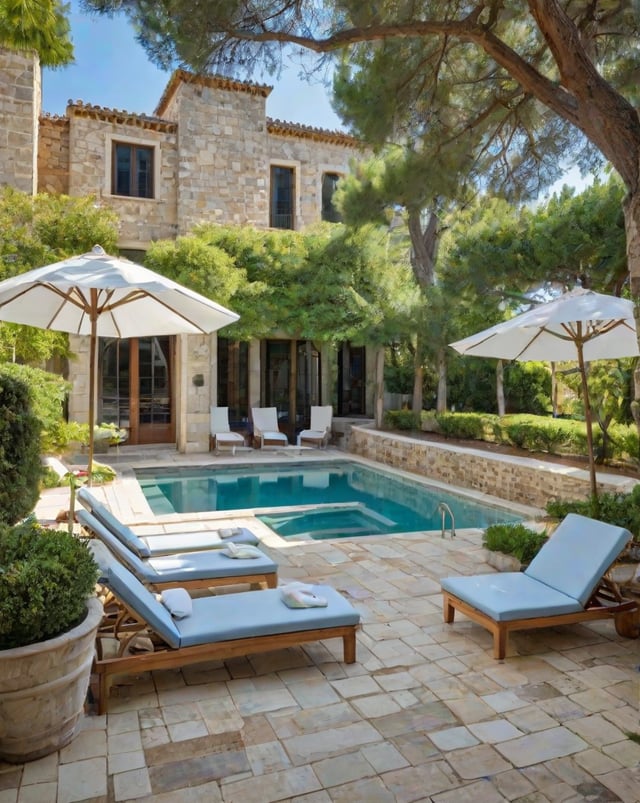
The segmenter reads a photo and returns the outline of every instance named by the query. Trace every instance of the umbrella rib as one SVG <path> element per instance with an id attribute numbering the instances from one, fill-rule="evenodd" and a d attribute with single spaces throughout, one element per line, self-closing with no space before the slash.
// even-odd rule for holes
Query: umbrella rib
<path id="1" fill-rule="evenodd" d="M 119 307 L 140 299 L 147 297 L 184 321 L 188 323 L 204 335 L 208 333 L 206 329 L 197 324 L 186 315 L 182 313 L 156 295 L 140 290 L 135 290 L 111 304 L 105 304 L 100 309 L 101 314 L 107 311 L 111 311 Z"/>

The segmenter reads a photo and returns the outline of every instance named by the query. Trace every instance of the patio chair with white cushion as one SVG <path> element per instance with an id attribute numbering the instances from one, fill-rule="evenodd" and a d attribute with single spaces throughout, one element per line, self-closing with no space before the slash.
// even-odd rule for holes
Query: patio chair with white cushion
<path id="1" fill-rule="evenodd" d="M 319 448 L 325 448 L 329 441 L 331 435 L 332 417 L 333 412 L 331 404 L 326 406 L 311 406 L 310 411 L 310 428 L 306 430 L 302 430 L 297 437 L 297 445 L 302 446 L 303 442 L 310 442 L 314 444 Z"/>
<path id="2" fill-rule="evenodd" d="M 277 446 L 284 447 L 288 446 L 288 438 L 286 434 L 279 431 L 277 412 L 277 407 L 268 407 L 260 408 L 254 407 L 252 410 L 252 416 L 254 432 L 254 437 L 259 443 L 260 448 L 267 446 Z"/>
<path id="3" fill-rule="evenodd" d="M 216 452 L 223 448 L 230 449 L 234 455 L 237 448 L 245 446 L 244 436 L 239 433 L 231 431 L 229 422 L 228 407 L 222 407 L 210 406 L 210 428 L 211 446 Z"/>

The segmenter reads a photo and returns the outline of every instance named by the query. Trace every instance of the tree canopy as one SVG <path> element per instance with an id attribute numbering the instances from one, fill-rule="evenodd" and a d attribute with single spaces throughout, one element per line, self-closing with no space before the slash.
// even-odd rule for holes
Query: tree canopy
<path id="1" fill-rule="evenodd" d="M 73 48 L 70 36 L 70 27 L 68 19 L 69 5 L 57 0 L 4 0 L 0 5 L 0 45 L 15 50 L 37 52 L 41 65 L 49 67 L 64 66 L 73 60 Z"/>

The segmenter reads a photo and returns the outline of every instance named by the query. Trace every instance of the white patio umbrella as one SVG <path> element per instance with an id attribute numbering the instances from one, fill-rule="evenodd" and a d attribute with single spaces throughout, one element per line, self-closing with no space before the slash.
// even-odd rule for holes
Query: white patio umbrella
<path id="1" fill-rule="evenodd" d="M 238 320 L 239 315 L 171 280 L 126 259 L 107 255 L 100 245 L 95 245 L 91 252 L 36 269 L 0 282 L 0 320 L 81 335 L 90 335 L 89 441 L 88 474 L 91 479 L 93 458 L 96 390 L 97 337 L 123 338 L 182 334 L 208 334 Z"/>
<path id="2" fill-rule="evenodd" d="M 585 413 L 591 492 L 593 496 L 597 496 L 595 461 L 593 446 L 592 419 L 588 390 L 585 363 L 593 360 L 640 356 L 633 312 L 633 303 L 628 300 L 578 288 L 513 318 L 449 345 L 461 354 L 521 361 L 578 361 Z"/>

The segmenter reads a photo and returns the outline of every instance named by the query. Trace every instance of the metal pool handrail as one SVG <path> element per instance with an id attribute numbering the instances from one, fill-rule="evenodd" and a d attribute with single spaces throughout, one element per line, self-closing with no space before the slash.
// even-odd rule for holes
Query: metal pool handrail
<path id="1" fill-rule="evenodd" d="M 442 501 L 438 505 L 438 509 L 442 515 L 442 530 L 441 537 L 444 538 L 445 536 L 445 523 L 446 513 L 448 513 L 451 519 L 451 530 L 450 530 L 452 540 L 455 536 L 455 522 L 454 515 L 449 505 L 446 502 Z"/>

